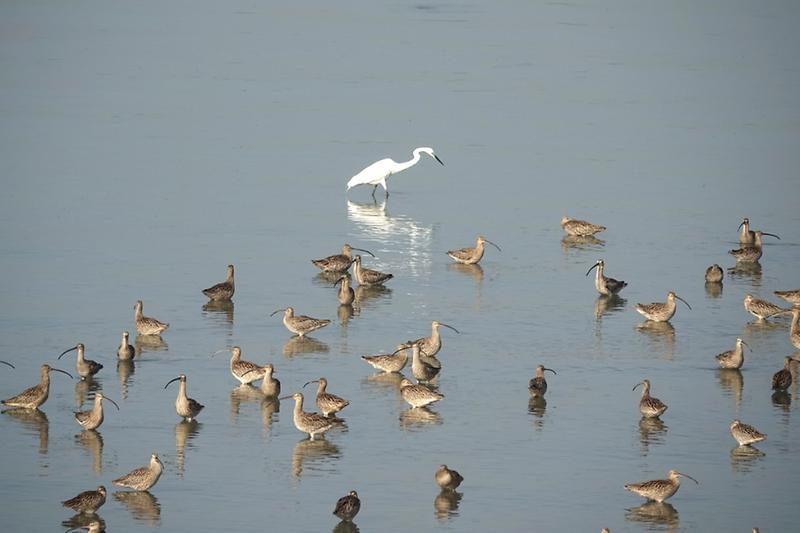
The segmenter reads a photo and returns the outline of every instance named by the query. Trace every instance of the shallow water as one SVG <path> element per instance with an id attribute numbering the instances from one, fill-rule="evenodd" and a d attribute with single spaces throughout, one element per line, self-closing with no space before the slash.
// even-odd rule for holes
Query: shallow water
<path id="1" fill-rule="evenodd" d="M 740 303 L 747 292 L 776 301 L 771 291 L 798 287 L 797 170 L 800 166 L 796 63 L 798 10 L 792 3 L 711 2 L 656 5 L 619 1 L 603 3 L 348 4 L 262 5 L 258 3 L 5 3 L 0 6 L 3 193 L 0 197 L 0 356 L 18 369 L 0 368 L 0 390 L 5 398 L 36 382 L 39 366 L 80 341 L 104 367 L 91 385 L 53 374 L 50 400 L 37 412 L 0 415 L 5 452 L 0 459 L 4 527 L 55 531 L 72 516 L 58 502 L 103 483 L 113 495 L 99 513 L 110 531 L 252 529 L 257 522 L 282 531 L 319 531 L 338 527 L 331 512 L 337 498 L 356 488 L 363 502 L 355 521 L 361 531 L 396 530 L 651 530 L 790 530 L 800 518 L 793 489 L 800 472 L 797 386 L 785 398 L 771 396 L 770 378 L 791 352 L 787 321 L 753 324 Z M 290 401 L 277 408 L 234 382 L 225 355 L 212 352 L 239 344 L 248 360 L 274 363 L 285 393 L 325 375 L 331 392 L 349 398 L 344 427 L 310 443 L 292 426 Z M 390 351 L 397 343 L 427 334 L 433 318 L 457 327 L 461 335 L 443 329 L 441 392 L 447 397 L 428 412 L 408 411 L 391 379 L 376 377 L 359 355 Z M 334 291 L 308 260 L 336 252 L 345 241 L 373 251 L 368 266 L 395 273 L 385 290 L 363 291 L 354 315 L 340 314 Z M 782 238 L 768 243 L 758 272 L 727 273 L 720 293 L 705 288 L 702 273 L 713 262 L 729 268 L 741 216 Z M 385 155 L 402 161 L 416 145 L 433 145 L 446 167 L 427 159 L 389 182 L 391 197 L 374 204 L 366 187 L 343 194 L 347 178 Z M 142 342 L 134 365 L 116 368 L 115 353 L 121 330 L 132 330 L 133 303 L 144 299 L 145 313 L 171 323 L 162 343 Z M 621 488 L 625 483 L 663 477 L 671 467 L 693 476 L 666 505 L 649 505 Z M 117 493 L 109 481 L 145 463 L 155 450 L 167 469 L 150 494 Z M 119 403 L 96 433 L 81 433 L 71 414 L 99 388 Z M 670 289 L 689 301 L 665 327 L 643 326 L 634 303 L 662 300 Z M 303 341 L 292 339 L 272 310 L 286 306 L 334 322 Z M 179 423 L 166 381 L 186 372 L 189 395 L 206 405 L 196 424 Z M 599 256 L 606 260 L 607 275 L 629 281 L 621 300 L 606 306 L 584 274 Z M 669 407 L 661 423 L 640 422 L 634 385 L 646 376 Z M 598 242 L 569 245 L 557 223 L 564 213 L 607 225 Z M 479 232 L 498 244 L 475 269 L 450 265 L 445 250 L 471 245 Z M 232 306 L 207 306 L 200 289 L 222 280 L 227 263 L 237 265 L 237 292 Z M 735 449 L 727 424 L 737 416 L 770 436 L 754 453 Z M 740 374 L 718 371 L 713 356 L 732 347 L 738 335 L 753 347 Z M 546 403 L 529 404 L 526 385 L 539 362 L 553 369 Z M 432 475 L 440 462 L 459 470 L 466 479 L 457 496 L 439 494 Z M 57 367 L 74 371 L 74 356 L 65 356 Z"/>

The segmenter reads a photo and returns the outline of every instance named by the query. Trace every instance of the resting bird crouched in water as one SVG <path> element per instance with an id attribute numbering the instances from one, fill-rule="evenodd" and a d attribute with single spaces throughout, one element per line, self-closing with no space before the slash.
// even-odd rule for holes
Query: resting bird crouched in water
<path id="1" fill-rule="evenodd" d="M 212 301 L 230 301 L 235 292 L 234 271 L 234 265 L 228 265 L 227 267 L 226 280 L 201 291 L 202 293 Z"/>
<path id="2" fill-rule="evenodd" d="M 347 190 L 359 185 L 373 185 L 373 197 L 379 184 L 384 188 L 385 196 L 389 196 L 386 179 L 395 174 L 413 166 L 419 162 L 421 153 L 425 153 L 443 165 L 443 163 L 430 147 L 419 147 L 414 150 L 412 159 L 399 163 L 389 158 L 382 159 L 370 165 L 351 178 L 347 184 Z"/>
<path id="3" fill-rule="evenodd" d="M 347 521 L 351 521 L 359 512 L 361 503 L 356 490 L 351 490 L 348 495 L 341 497 L 337 502 L 333 514 L 342 520 Z"/>

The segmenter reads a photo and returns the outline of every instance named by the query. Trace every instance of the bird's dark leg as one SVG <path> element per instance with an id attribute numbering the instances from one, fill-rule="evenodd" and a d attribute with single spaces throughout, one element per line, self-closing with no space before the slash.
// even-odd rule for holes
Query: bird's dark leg
<path id="1" fill-rule="evenodd" d="M 373 189 L 372 193 L 372 197 L 375 198 L 375 193 L 377 189 L 378 185 L 376 184 Z"/>

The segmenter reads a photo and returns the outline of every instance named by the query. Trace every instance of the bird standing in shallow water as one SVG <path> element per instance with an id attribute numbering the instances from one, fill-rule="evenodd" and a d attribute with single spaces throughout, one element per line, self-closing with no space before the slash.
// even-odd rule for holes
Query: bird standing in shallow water
<path id="1" fill-rule="evenodd" d="M 705 281 L 708 283 L 719 283 L 723 281 L 724 275 L 723 269 L 717 264 L 715 264 L 708 267 L 705 272 Z"/>
<path id="2" fill-rule="evenodd" d="M 137 331 L 140 335 L 159 335 L 169 327 L 169 323 L 164 323 L 154 318 L 148 317 L 143 315 L 143 302 L 139 299 L 135 305 L 135 323 Z"/>
<path id="3" fill-rule="evenodd" d="M 433 356 L 422 355 L 420 347 L 422 343 L 420 341 L 416 341 L 403 346 L 404 349 L 411 348 L 412 352 L 412 375 L 419 381 L 432 381 L 438 375 L 441 370 L 441 362 Z"/>
<path id="4" fill-rule="evenodd" d="M 739 249 L 729 250 L 729 254 L 734 256 L 738 264 L 739 263 L 756 263 L 763 256 L 762 240 L 762 236 L 767 235 L 774 237 L 780 240 L 780 237 L 774 234 L 758 231 L 754 232 L 754 241 L 752 245 L 746 245 Z"/>
<path id="5" fill-rule="evenodd" d="M 592 236 L 607 229 L 606 227 L 598 225 L 582 220 L 574 219 L 564 216 L 561 220 L 560 224 L 566 233 L 571 236 L 579 236 L 583 237 L 588 236 Z"/>
<path id="6" fill-rule="evenodd" d="M 355 299 L 355 292 L 351 286 L 348 276 L 343 275 L 335 282 L 334 286 L 339 285 L 339 288 L 337 294 L 337 298 L 340 305 L 347 306 L 351 305 Z"/>
<path id="7" fill-rule="evenodd" d="M 746 310 L 760 321 L 774 316 L 791 312 L 791 310 L 782 308 L 765 300 L 756 298 L 750 294 L 746 294 L 743 300 L 743 305 Z"/>
<path id="8" fill-rule="evenodd" d="M 279 398 L 280 400 L 287 399 L 293 399 L 295 402 L 293 413 L 293 421 L 296 428 L 300 431 L 309 435 L 310 440 L 314 441 L 316 435 L 325 433 L 333 427 L 335 421 L 319 414 L 310 412 L 303 411 L 303 406 L 304 398 L 302 393 L 295 393 L 294 394 Z"/>
<path id="9" fill-rule="evenodd" d="M 792 345 L 800 351 L 800 308 L 794 307 L 792 310 L 792 319 L 790 327 L 789 338 Z"/>
<path id="10" fill-rule="evenodd" d="M 663 303 L 659 302 L 647 304 L 636 304 L 635 309 L 648 320 L 655 322 L 665 322 L 670 320 L 675 313 L 676 309 L 675 299 L 681 300 L 691 311 L 691 306 L 684 300 L 678 296 L 671 290 L 667 295 L 667 302 Z"/>
<path id="11" fill-rule="evenodd" d="M 475 247 L 469 247 L 448 251 L 447 255 L 457 262 L 459 263 L 471 265 L 472 264 L 477 264 L 482 258 L 484 254 L 484 244 L 487 243 L 502 251 L 499 246 L 478 234 Z"/>
<path id="12" fill-rule="evenodd" d="M 416 343 L 420 343 L 420 348 L 427 356 L 432 357 L 436 356 L 442 347 L 442 343 L 438 327 L 443 326 L 457 333 L 461 333 L 455 328 L 435 320 L 431 322 L 431 336 L 420 338 L 406 344 L 410 345 Z"/>
<path id="13" fill-rule="evenodd" d="M 230 301 L 235 292 L 234 271 L 234 265 L 228 265 L 227 267 L 226 280 L 206 289 L 202 290 L 203 294 L 207 296 L 212 301 Z"/>
<path id="14" fill-rule="evenodd" d="M 634 390 L 641 385 L 643 388 L 639 405 L 639 410 L 643 417 L 648 418 L 656 418 L 663 414 L 667 410 L 668 406 L 658 399 L 650 396 L 650 380 L 645 379 L 635 386 L 632 390 Z"/>
<path id="15" fill-rule="evenodd" d="M 347 190 L 360 185 L 373 185 L 372 195 L 374 196 L 378 185 L 383 186 L 385 193 L 385 197 L 389 196 L 386 179 L 395 174 L 413 166 L 419 162 L 422 152 L 437 160 L 441 165 L 445 165 L 435 153 L 433 149 L 429 147 L 419 147 L 413 150 L 413 156 L 410 160 L 400 163 L 396 162 L 390 158 L 382 159 L 370 165 L 358 173 L 349 180 L 347 184 Z"/>
<path id="16" fill-rule="evenodd" d="M 400 390 L 402 398 L 413 408 L 423 407 L 427 405 L 444 399 L 443 395 L 420 384 L 413 385 L 411 381 L 404 377 L 400 383 Z"/>
<path id="17" fill-rule="evenodd" d="M 169 385 L 175 381 L 180 381 L 178 395 L 175 404 L 177 415 L 188 421 L 192 421 L 202 410 L 204 406 L 195 400 L 187 396 L 186 381 L 186 376 L 182 374 L 177 377 L 169 381 L 164 387 L 165 390 Z"/>
<path id="18" fill-rule="evenodd" d="M 664 480 L 653 480 L 640 483 L 625 484 L 624 488 L 629 491 L 633 492 L 649 500 L 653 500 L 660 503 L 669 498 L 676 493 L 680 485 L 679 477 L 685 477 L 694 480 L 696 484 L 700 484 L 692 477 L 671 469 L 668 473 L 668 479 Z"/>
<path id="19" fill-rule="evenodd" d="M 790 303 L 794 306 L 800 306 L 800 289 L 794 289 L 796 290 L 778 291 L 774 291 L 774 294 Z"/>
<path id="20" fill-rule="evenodd" d="M 401 344 L 395 352 L 390 354 L 364 355 L 360 358 L 372 366 L 372 367 L 385 373 L 395 373 L 399 372 L 406 366 L 408 358 L 405 344 Z"/>
<path id="21" fill-rule="evenodd" d="M 732 421 L 730 425 L 730 433 L 740 446 L 748 445 L 765 440 L 767 436 L 759 431 L 751 425 L 745 424 L 737 419 Z"/>
<path id="22" fill-rule="evenodd" d="M 80 513 L 95 514 L 98 509 L 106 502 L 106 489 L 103 485 L 99 485 L 96 490 L 85 491 L 70 499 L 63 501 L 62 505 L 75 511 Z"/>
<path id="23" fill-rule="evenodd" d="M 528 385 L 529 397 L 534 398 L 543 398 L 548 388 L 544 375 L 544 371 L 551 371 L 554 375 L 558 374 L 554 370 L 547 368 L 540 364 L 537 367 L 535 377 L 530 380 Z"/>
<path id="24" fill-rule="evenodd" d="M 449 469 L 446 465 L 442 464 L 437 468 L 435 475 L 435 480 L 438 486 L 443 489 L 454 490 L 461 484 L 464 478 L 455 470 Z"/>
<path id="25" fill-rule="evenodd" d="M 792 385 L 792 377 L 790 367 L 792 361 L 798 362 L 798 360 L 790 356 L 786 356 L 784 359 L 784 364 L 783 368 L 774 374 L 772 380 L 772 389 L 776 391 L 785 391 Z"/>
<path id="26" fill-rule="evenodd" d="M 586 273 L 586 277 L 593 269 L 597 268 L 595 279 L 595 286 L 597 291 L 602 295 L 611 296 L 619 293 L 621 290 L 627 286 L 626 282 L 607 277 L 604 274 L 604 261 L 600 258 Z"/>
<path id="27" fill-rule="evenodd" d="M 294 316 L 294 310 L 291 306 L 273 311 L 270 316 L 274 316 L 276 313 L 284 311 L 283 322 L 286 328 L 291 332 L 301 337 L 306 334 L 326 326 L 330 323 L 330 319 L 318 319 L 302 315 Z"/>
<path id="28" fill-rule="evenodd" d="M 97 391 L 95 394 L 94 404 L 92 410 L 78 412 L 74 412 L 74 416 L 76 420 L 83 429 L 89 430 L 93 430 L 100 426 L 104 420 L 104 416 L 102 402 L 104 400 L 110 401 L 119 410 L 118 404 L 104 395 L 101 391 Z"/>
<path id="29" fill-rule="evenodd" d="M 362 267 L 362 260 L 360 255 L 356 255 L 354 261 L 354 274 L 356 279 L 361 286 L 381 285 L 393 277 L 393 274 L 385 273 L 375 270 Z"/>
<path id="30" fill-rule="evenodd" d="M 342 497 L 337 501 L 333 514 L 340 518 L 341 520 L 350 521 L 358 514 L 361 505 L 360 500 L 356 491 L 352 490 L 347 495 Z"/>
<path id="31" fill-rule="evenodd" d="M 138 468 L 123 476 L 112 481 L 116 485 L 134 489 L 138 491 L 146 491 L 153 487 L 159 479 L 163 471 L 163 464 L 158 457 L 156 453 L 152 453 L 150 460 L 149 465 L 144 467 Z"/>
<path id="32" fill-rule="evenodd" d="M 742 367 L 744 361 L 743 352 L 743 345 L 749 346 L 741 338 L 737 338 L 734 350 L 730 350 L 722 353 L 716 356 L 716 359 L 720 366 L 725 369 L 738 369 Z"/>
<path id="33" fill-rule="evenodd" d="M 259 379 L 263 376 L 263 371 L 261 367 L 252 362 L 241 359 L 241 347 L 234 346 L 230 348 L 231 358 L 229 364 L 230 371 L 234 378 L 244 385 L 248 384 Z"/>
<path id="34" fill-rule="evenodd" d="M 40 383 L 23 391 L 19 394 L 8 399 L 2 400 L 2 404 L 12 407 L 18 407 L 30 409 L 35 409 L 45 403 L 48 398 L 50 381 L 49 373 L 52 370 L 68 375 L 73 380 L 72 375 L 65 371 L 43 364 L 40 368 Z"/>
<path id="35" fill-rule="evenodd" d="M 739 240 L 740 244 L 745 245 L 752 245 L 755 241 L 755 232 L 750 229 L 750 222 L 748 217 L 744 217 L 741 222 L 739 226 Z"/>
<path id="36" fill-rule="evenodd" d="M 345 273 L 350 267 L 355 260 L 351 250 L 357 250 L 368 254 L 374 258 L 374 253 L 364 249 L 353 247 L 349 244 L 345 243 L 340 254 L 331 255 L 324 258 L 311 260 L 312 263 L 326 273 Z"/>
<path id="37" fill-rule="evenodd" d="M 129 331 L 123 331 L 117 353 L 119 360 L 128 361 L 133 359 L 135 355 L 135 348 L 129 344 Z"/>
<path id="38" fill-rule="evenodd" d="M 85 348 L 82 343 L 78 343 L 76 346 L 66 350 L 59 355 L 57 359 L 59 360 L 64 355 L 74 350 L 77 350 L 76 368 L 79 375 L 83 380 L 98 373 L 103 367 L 103 365 L 92 360 L 86 359 L 84 358 Z"/>
<path id="39" fill-rule="evenodd" d="M 349 405 L 349 401 L 333 394 L 327 393 L 326 388 L 328 383 L 326 378 L 322 377 L 318 379 L 306 382 L 303 386 L 304 387 L 311 383 L 318 383 L 318 390 L 316 394 L 315 401 L 316 405 L 323 416 L 328 417 L 337 413 Z"/>

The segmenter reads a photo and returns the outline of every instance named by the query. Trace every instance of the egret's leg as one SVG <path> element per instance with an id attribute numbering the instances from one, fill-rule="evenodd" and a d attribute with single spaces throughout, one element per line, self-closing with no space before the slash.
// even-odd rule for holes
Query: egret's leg
<path id="1" fill-rule="evenodd" d="M 385 180 L 384 178 L 381 182 L 381 184 L 385 191 L 385 197 L 388 198 L 389 194 L 387 185 Z"/>
<path id="2" fill-rule="evenodd" d="M 375 198 L 375 193 L 377 189 L 378 185 L 379 184 L 375 184 L 372 192 L 372 197 Z"/>

